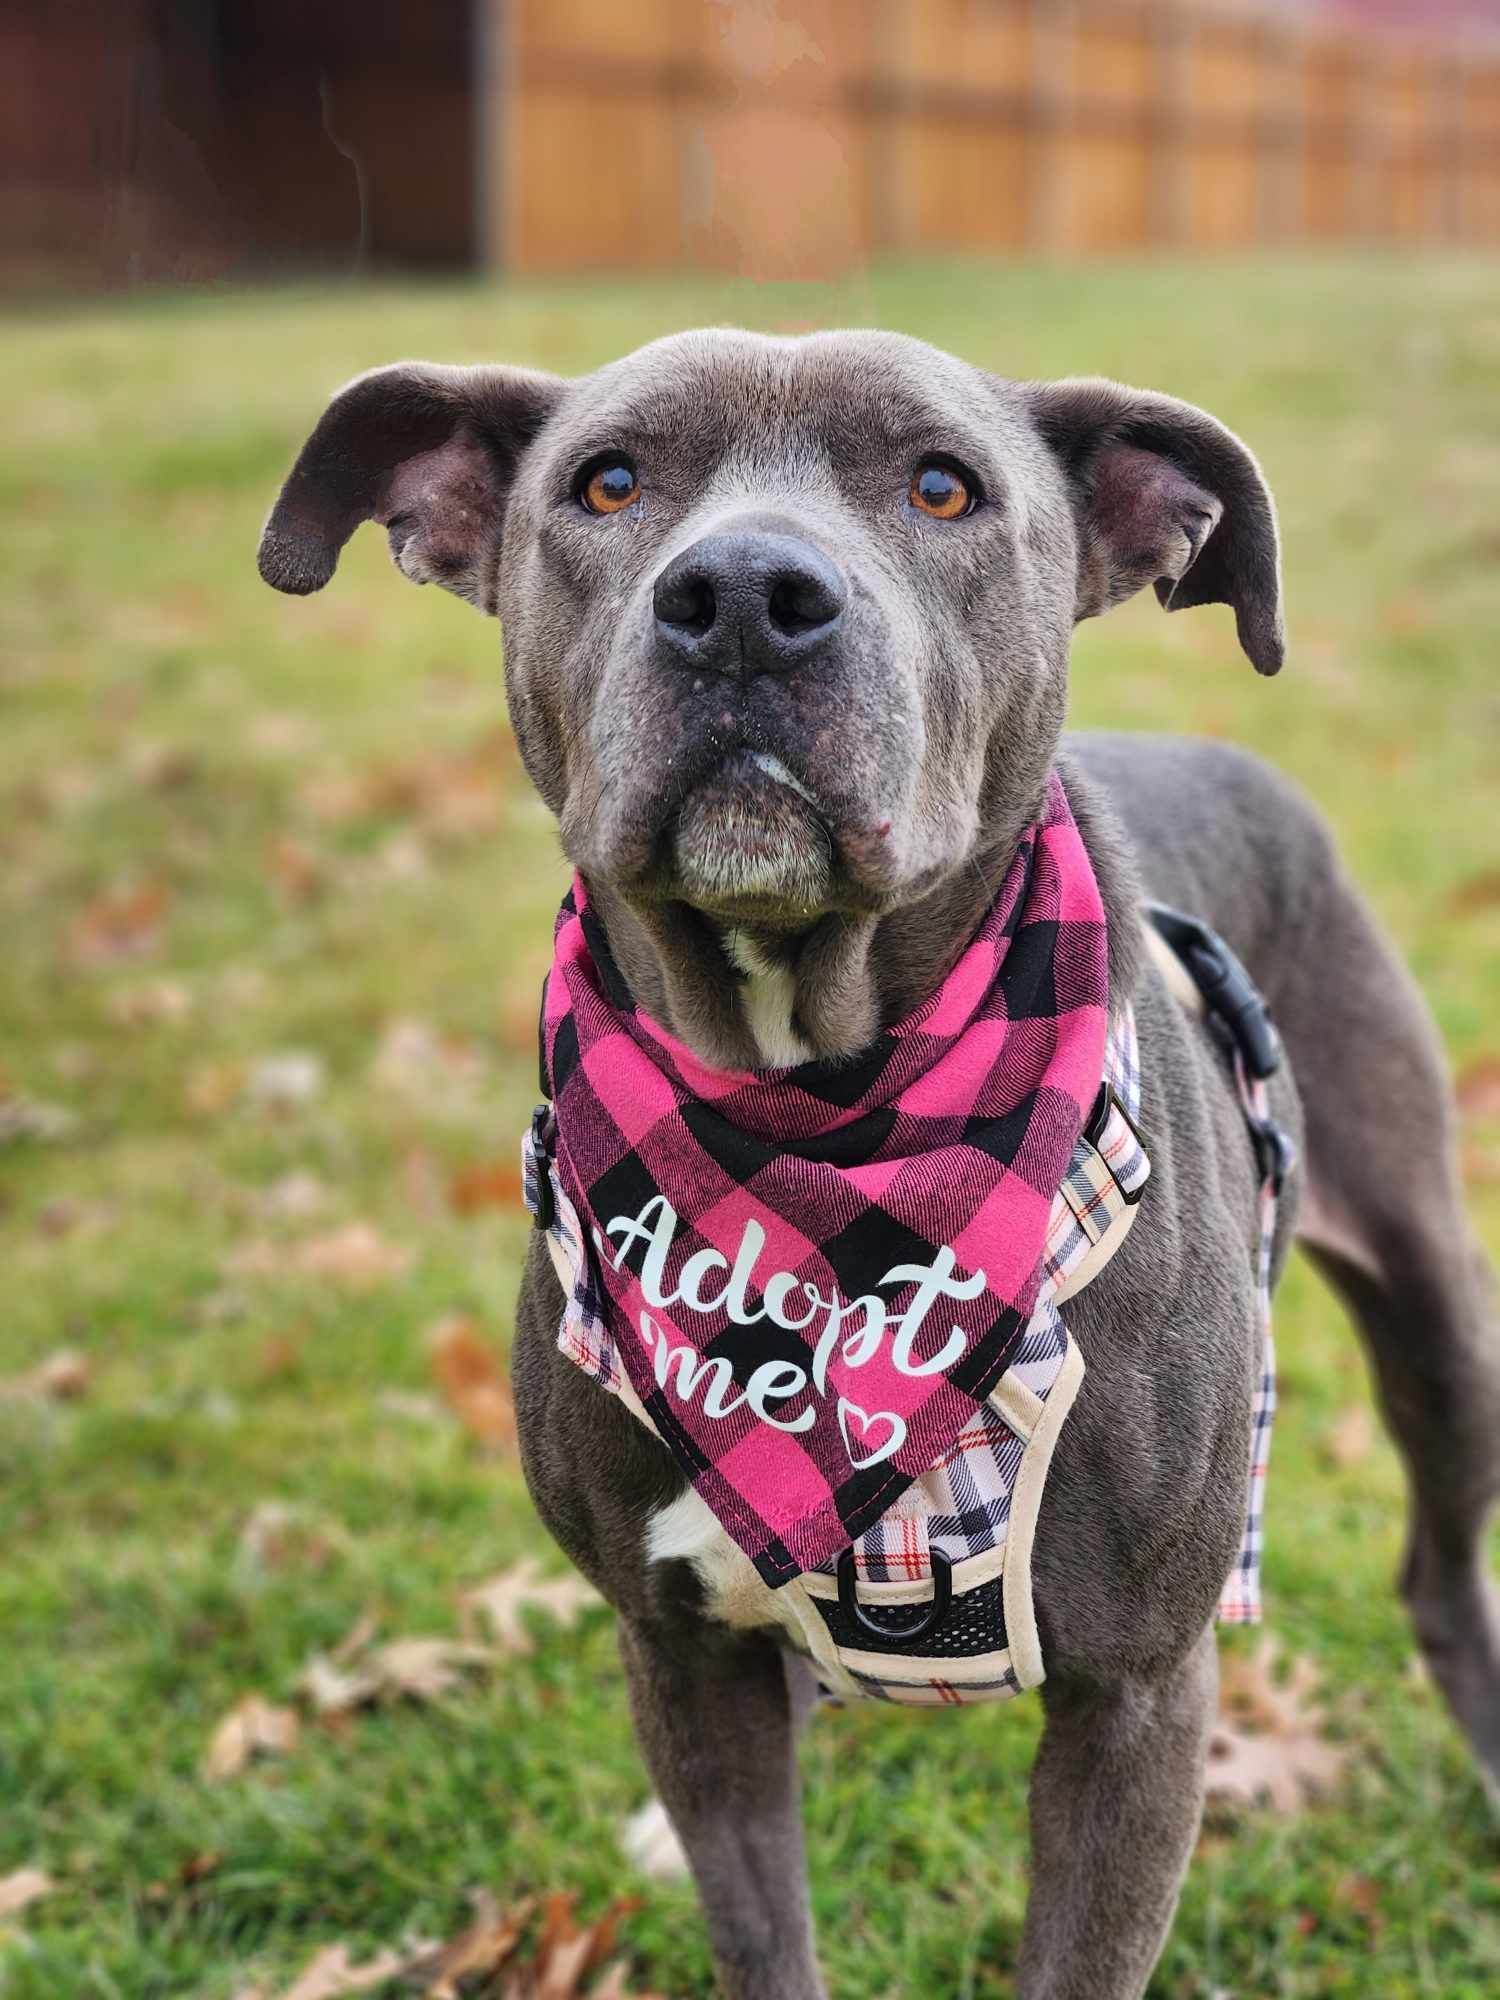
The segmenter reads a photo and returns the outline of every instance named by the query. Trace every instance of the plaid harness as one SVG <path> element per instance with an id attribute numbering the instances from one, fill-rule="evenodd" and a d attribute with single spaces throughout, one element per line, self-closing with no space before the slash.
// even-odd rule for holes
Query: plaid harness
<path id="1" fill-rule="evenodd" d="M 883 1453 L 880 1479 L 857 1478 L 853 1494 L 834 1488 L 838 1528 L 830 1540 L 822 1504 L 786 1532 L 787 1515 L 725 1495 L 722 1467 L 753 1433 L 746 1422 L 768 1408 L 788 1421 L 814 1402 L 815 1329 L 766 1328 L 764 1315 L 727 1342 L 735 1270 L 743 1257 L 744 1230 L 715 1209 L 738 1199 L 754 1202 L 751 1218 L 764 1216 L 770 1133 L 728 1126 L 748 1142 L 740 1154 L 729 1153 L 722 1126 L 704 1119 L 690 1087 L 704 1081 L 740 1114 L 747 1084 L 811 1079 L 815 1065 L 761 1079 L 710 1073 L 623 1000 L 627 997 L 578 883 L 559 915 L 559 948 L 543 1009 L 544 1071 L 557 1096 L 539 1108 L 523 1147 L 526 1199 L 548 1242 L 566 1299 L 558 1346 L 603 1388 L 619 1397 L 673 1454 L 775 1596 L 776 1613 L 811 1654 L 830 1693 L 923 1705 L 959 1705 L 1011 1695 L 1045 1678 L 1031 1595 L 1031 1545 L 1052 1450 L 1084 1376 L 1083 1360 L 1059 1308 L 1098 1273 L 1132 1226 L 1151 1167 L 1138 1135 L 1140 1076 L 1133 1016 L 1128 1008 L 1102 1028 L 1100 1053 L 1087 1086 L 1068 1088 L 1062 1126 L 1073 1126 L 1061 1168 L 1053 1177 L 1031 1273 L 1009 1299 L 986 1298 L 992 1361 L 940 1404 L 941 1417 L 920 1429 L 916 1451 Z M 827 1133 L 843 1136 L 842 1160 L 864 1151 L 877 1083 L 921 1022 L 930 1041 L 947 1024 L 957 1040 L 969 1023 L 998 1024 L 1001 1047 L 1013 1031 L 1030 1035 L 1028 1050 L 1046 1074 L 1059 1038 L 1036 1034 L 1034 1023 L 1095 1010 L 1093 948 L 1103 949 L 1103 920 L 1075 884 L 1058 879 L 1084 854 L 1056 779 L 1043 821 L 1029 837 L 979 935 L 935 999 L 849 1071 L 821 1071 L 815 1079 L 848 1078 Z M 1250 1499 L 1244 1543 L 1220 1603 L 1220 1618 L 1245 1623 L 1258 1618 L 1262 1499 L 1275 1390 L 1269 1326 L 1269 1268 L 1278 1179 L 1267 1171 L 1261 1199 L 1256 1266 L 1266 1348 L 1253 1429 Z M 851 1219 L 846 1201 L 833 1220 L 886 1232 L 870 1249 L 883 1271 L 911 1267 L 902 1282 L 908 1299 L 942 1253 L 937 1231 L 921 1239 L 922 1265 L 906 1250 L 914 1232 L 891 1197 L 912 1157 L 891 1140 L 901 1116 L 899 1108 L 874 1150 L 885 1173 L 879 1202 L 866 1196 Z M 666 1157 L 650 1136 L 661 1121 L 682 1119 L 697 1145 L 711 1134 L 710 1158 L 731 1183 L 706 1210 L 668 1204 L 650 1170 Z M 763 1274 L 780 1270 L 827 1306 L 844 1252 L 822 1260 L 799 1215 L 802 1257 L 765 1256 L 749 1260 L 764 1302 Z M 704 1273 L 723 1294 L 698 1344 L 674 1346 L 660 1368 L 661 1301 L 673 1293 L 704 1299 Z M 1018 1092 L 1012 1080 L 1008 1161 L 989 1189 L 1003 1188 L 1036 1125 L 1035 1105 L 1055 1082 Z M 1062 975 L 1038 980 L 1036 924 L 1047 925 L 1053 947 L 1072 921 L 1088 926 Z M 622 1143 L 587 1151 L 593 1178 L 569 1143 L 576 1105 L 591 1120 L 605 1112 Z M 705 1385 L 710 1420 L 732 1433 L 729 1452 L 710 1457 L 682 1416 Z M 771 1365 L 803 1374 L 797 1391 L 753 1404 L 746 1392 L 770 1353 Z M 1252 1129 L 1269 1128 L 1264 1085 L 1236 1055 L 1236 1081 Z M 621 1064 L 647 1036 L 654 1068 L 669 1081 L 669 1109 Z M 866 1310 L 845 1335 L 846 1315 L 830 1318 L 844 1345 L 866 1341 L 876 1324 L 889 1335 L 891 1313 Z M 862 1424 L 834 1415 L 846 1461 L 858 1459 L 875 1420 L 861 1407 Z M 574 1026 L 582 1007 L 606 1003 L 615 1018 L 585 1057 L 585 1027 Z M 936 1149 L 935 1177 L 956 1170 L 955 1144 L 998 1157 L 948 1128 Z M 943 1298 L 944 1322 L 962 1332 L 963 1295 Z M 939 1178 L 950 1217 L 978 1212 Z M 984 1109 L 960 1121 L 958 1131 L 970 1136 L 974 1121 L 1008 1114 Z M 748 1315 L 753 1296 L 746 1279 L 733 1303 Z M 816 1418 L 803 1431 L 770 1429 L 775 1437 L 799 1440 L 816 1429 Z M 950 1390 L 952 1370 L 915 1378 Z M 805 1160 L 809 1133 L 795 1136 L 792 1161 Z M 1028 973 L 1008 987 L 1002 976 L 1007 963 Z M 974 966 L 975 945 L 984 949 L 988 983 Z M 588 1094 L 568 1093 L 580 1073 L 591 1080 Z M 1009 1011 L 1017 989 L 1033 1010 Z M 1056 1138 L 1056 1117 L 1044 1121 L 1042 1136 Z M 1029 1097 L 1030 1115 L 1022 1119 L 1013 1106 Z M 910 1091 L 913 1065 L 896 1070 Z M 799 1188 L 796 1173 L 773 1192 Z M 1055 1004 L 1036 1008 L 1043 986 Z M 1041 1176 L 1033 1169 L 1026 1182 L 1032 1195 Z M 558 1003 L 559 967 L 568 996 Z M 625 1226 L 605 1233 L 618 1211 Z M 642 1244 L 633 1268 L 625 1253 Z M 713 1398 L 727 1417 L 713 1420 Z"/>

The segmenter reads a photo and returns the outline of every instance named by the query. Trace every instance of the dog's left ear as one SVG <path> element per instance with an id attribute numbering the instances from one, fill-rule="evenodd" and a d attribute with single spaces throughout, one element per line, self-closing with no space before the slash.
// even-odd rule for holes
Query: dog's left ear
<path id="1" fill-rule="evenodd" d="M 305 443 L 266 523 L 259 549 L 259 572 L 274 588 L 297 595 L 319 590 L 332 578 L 343 546 L 361 522 L 373 519 L 386 526 L 396 566 L 414 583 L 436 582 L 493 616 L 495 571 L 506 499 L 518 462 L 557 406 L 566 386 L 562 379 L 518 367 L 461 368 L 402 362 L 358 377 L 334 397 Z"/>
<path id="2" fill-rule="evenodd" d="M 1027 385 L 1026 394 L 1036 423 L 1069 475 L 1080 530 L 1076 619 L 1094 616 L 1123 601 L 1149 582 L 1168 611 L 1216 601 L 1234 606 L 1240 645 L 1260 674 L 1274 675 L 1283 663 L 1284 647 L 1278 535 L 1273 500 L 1254 456 L 1236 436 L 1206 412 L 1174 399 L 1093 377 Z"/>

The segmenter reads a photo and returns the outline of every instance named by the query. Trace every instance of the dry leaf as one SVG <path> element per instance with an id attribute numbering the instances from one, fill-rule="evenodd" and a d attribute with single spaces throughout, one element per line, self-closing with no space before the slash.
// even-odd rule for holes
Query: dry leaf
<path id="1" fill-rule="evenodd" d="M 476 1917 L 471 1927 L 443 1947 L 432 1965 L 423 1969 L 426 1980 L 423 2000 L 458 2000 L 461 1981 L 474 1975 L 493 1976 L 509 1962 L 525 1934 L 535 1908 L 534 1899 L 526 1899 L 507 1913 L 501 1913 L 491 1896 L 482 1891 L 475 1897 Z"/>
<path id="2" fill-rule="evenodd" d="M 522 1613 L 529 1610 L 544 1612 L 565 1626 L 572 1627 L 581 1611 L 602 1604 L 603 1600 L 594 1589 L 576 1574 L 544 1579 L 535 1560 L 527 1557 L 510 1569 L 461 1593 L 459 1601 L 462 1627 L 468 1633 L 483 1623 L 504 1652 L 525 1655 L 534 1651 L 534 1641 L 523 1620 Z"/>
<path id="3" fill-rule="evenodd" d="M 1457 1101 L 1462 1115 L 1472 1119 L 1500 1119 L 1500 1056 L 1483 1056 L 1466 1065 L 1457 1075 L 1455 1085 Z"/>
<path id="4" fill-rule="evenodd" d="M 1211 1743 L 1207 1777 L 1207 1795 L 1254 1806 L 1264 1804 L 1284 1814 L 1296 1811 L 1311 1793 L 1326 1793 L 1334 1787 L 1348 1761 L 1348 1750 L 1325 1740 L 1321 1733 L 1322 1717 L 1310 1703 L 1318 1673 L 1309 1660 L 1295 1661 L 1285 1681 L 1276 1680 L 1277 1646 L 1268 1639 L 1252 1655 L 1230 1654 L 1222 1661 L 1220 1714 Z"/>
<path id="5" fill-rule="evenodd" d="M 296 1568 L 316 1570 L 326 1567 L 345 1538 L 329 1524 L 320 1522 L 301 1506 L 268 1500 L 254 1507 L 239 1537 L 238 1554 L 241 1564 L 255 1570 L 268 1571 Z"/>
<path id="6" fill-rule="evenodd" d="M 508 1447 L 515 1442 L 515 1417 L 511 1393 L 494 1352 L 481 1338 L 475 1321 L 463 1315 L 452 1315 L 434 1324 L 425 1338 L 432 1372 L 448 1404 L 469 1432 L 494 1448 Z"/>
<path id="7" fill-rule="evenodd" d="M 1364 1461 L 1369 1455 L 1375 1441 L 1375 1427 L 1369 1406 L 1357 1403 L 1345 1410 L 1324 1435 L 1321 1447 L 1322 1455 L 1335 1469 L 1346 1470 Z"/>
<path id="8" fill-rule="evenodd" d="M 468 1641 L 421 1637 L 394 1640 L 367 1651 L 375 1626 L 368 1613 L 331 1655 L 312 1657 L 299 1677 L 298 1688 L 321 1718 L 342 1716 L 382 1699 L 438 1700 L 457 1690 L 468 1671 L 491 1665 L 494 1655 L 488 1647 Z"/>
<path id="9" fill-rule="evenodd" d="M 268 1703 L 262 1696 L 251 1693 L 243 1697 L 216 1728 L 201 1764 L 201 1774 L 206 1780 L 218 1782 L 240 1775 L 256 1755 L 289 1756 L 296 1746 L 299 1730 L 298 1718 L 293 1710 Z"/>
<path id="10" fill-rule="evenodd" d="M 325 1211 L 331 1199 L 330 1192 L 325 1183 L 308 1170 L 288 1172 L 259 1192 L 257 1203 L 260 1213 L 271 1220 L 292 1221 L 307 1220 Z"/>
<path id="11" fill-rule="evenodd" d="M 325 1072 L 322 1059 L 316 1052 L 293 1050 L 263 1059 L 251 1070 L 246 1093 L 255 1104 L 274 1113 L 299 1109 L 317 1097 L 323 1088 Z"/>
<path id="12" fill-rule="evenodd" d="M 67 1400 L 83 1396 L 91 1385 L 92 1368 L 88 1358 L 72 1350 L 59 1350 L 23 1374 L 0 1381 L 0 1398 L 34 1398 L 56 1400 Z"/>
<path id="13" fill-rule="evenodd" d="M 1469 878 L 1456 886 L 1447 899 L 1447 906 L 1452 914 L 1466 915 L 1500 907 L 1500 870 L 1490 870 Z"/>
<path id="14" fill-rule="evenodd" d="M 188 988 L 179 981 L 164 978 L 114 992 L 106 1004 L 110 1018 L 119 1025 L 134 1027 L 181 1024 L 192 1012 L 193 1000 Z"/>
<path id="15" fill-rule="evenodd" d="M 188 1077 L 185 1090 L 185 1100 L 188 1108 L 196 1117 L 213 1118 L 222 1114 L 240 1095 L 244 1081 L 242 1068 L 235 1062 L 204 1061 L 194 1066 Z"/>
<path id="16" fill-rule="evenodd" d="M 26 1867 L 0 1878 L 0 1918 L 17 1914 L 34 1902 L 52 1893 L 58 1885 L 44 1870 L 33 1867 Z"/>
<path id="17" fill-rule="evenodd" d="M 470 1216 L 487 1209 L 518 1210 L 524 1207 L 521 1173 L 517 1160 L 475 1161 L 460 1169 L 450 1180 L 449 1198 L 452 1208 L 461 1215 Z"/>
<path id="18" fill-rule="evenodd" d="M 340 1996 L 367 1991 L 388 1983 L 402 1973 L 411 1962 L 410 1955 L 386 1952 L 360 1965 L 352 1963 L 347 1945 L 333 1945 L 319 1952 L 279 2000 L 339 2000 Z"/>
<path id="19" fill-rule="evenodd" d="M 412 1261 L 410 1251 L 387 1243 L 369 1222 L 356 1221 L 333 1233 L 304 1242 L 296 1254 L 296 1266 L 307 1274 L 331 1279 L 352 1289 L 365 1289 L 406 1275 Z"/>
<path id="20" fill-rule="evenodd" d="M 281 899 L 293 906 L 309 903 L 322 894 L 327 885 L 327 865 L 317 849 L 307 842 L 290 835 L 282 834 L 271 843 L 266 859 L 267 871 Z"/>
<path id="21" fill-rule="evenodd" d="M 375 1650 L 369 1664 L 378 1677 L 380 1693 L 427 1701 L 440 1699 L 462 1684 L 466 1670 L 491 1664 L 493 1656 L 488 1646 L 439 1638 L 410 1638 L 392 1641 Z"/>
<path id="22" fill-rule="evenodd" d="M 44 1143 L 54 1143 L 66 1138 L 77 1128 L 76 1114 L 63 1107 L 28 1098 L 0 1087 L 0 1145 L 32 1140 Z"/>
<path id="23" fill-rule="evenodd" d="M 158 885 L 144 885 L 131 889 L 107 893 L 90 904 L 74 919 L 70 934 L 70 953 L 76 963 L 86 967 L 102 966 L 145 956 L 159 944 L 169 905 L 168 893 Z"/>

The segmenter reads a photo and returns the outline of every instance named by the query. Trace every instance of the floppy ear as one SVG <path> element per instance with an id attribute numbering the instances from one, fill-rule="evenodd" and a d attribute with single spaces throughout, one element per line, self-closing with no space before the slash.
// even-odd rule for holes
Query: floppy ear
<path id="1" fill-rule="evenodd" d="M 263 530 L 258 559 L 260 575 L 278 590 L 301 595 L 323 588 L 335 571 L 340 551 L 360 522 L 373 518 L 388 528 L 393 559 L 415 583 L 435 581 L 493 616 L 496 561 L 506 497 L 517 463 L 555 408 L 565 386 L 561 379 L 519 368 L 451 368 L 404 362 L 359 376 L 335 396 L 303 447 Z"/>
<path id="2" fill-rule="evenodd" d="M 1233 605 L 1241 646 L 1260 674 L 1276 674 L 1284 657 L 1278 534 L 1272 497 L 1253 455 L 1237 437 L 1206 412 L 1166 396 L 1134 390 L 1100 378 L 1029 385 L 1027 392 L 1036 423 L 1069 474 L 1080 528 L 1077 619 L 1097 615 L 1152 581 L 1159 600 L 1168 611 L 1216 601 Z"/>

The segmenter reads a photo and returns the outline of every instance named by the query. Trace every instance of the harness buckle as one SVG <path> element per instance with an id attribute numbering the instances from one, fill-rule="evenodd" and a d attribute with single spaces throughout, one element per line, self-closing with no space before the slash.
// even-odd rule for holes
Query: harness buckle
<path id="1" fill-rule="evenodd" d="M 1206 924 L 1162 904 L 1148 901 L 1144 907 L 1154 926 L 1185 967 L 1202 996 L 1207 1011 L 1225 1028 L 1251 1077 L 1262 1082 L 1277 1072 L 1282 1062 L 1282 1044 L 1267 1004 L 1245 967 L 1224 940 Z"/>
<path id="2" fill-rule="evenodd" d="M 548 1231 L 555 1219 L 556 1207 L 550 1169 L 552 1105 L 544 1101 L 536 1107 L 531 1120 L 529 1156 L 534 1168 L 534 1201 L 532 1211 L 534 1226 L 539 1230 Z"/>

